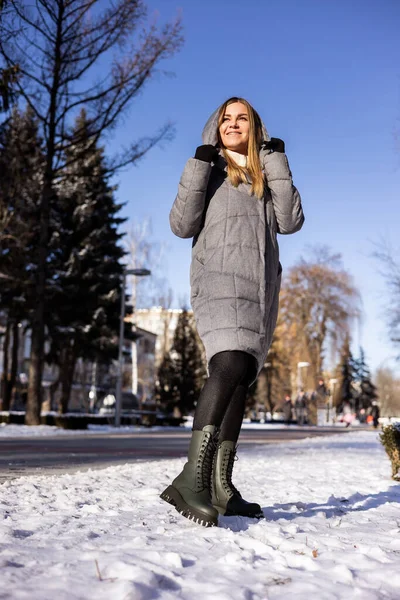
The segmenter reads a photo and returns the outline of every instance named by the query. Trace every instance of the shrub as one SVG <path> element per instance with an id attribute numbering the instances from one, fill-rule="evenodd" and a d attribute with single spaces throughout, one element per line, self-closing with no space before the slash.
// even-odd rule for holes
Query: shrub
<path id="1" fill-rule="evenodd" d="M 383 431 L 380 435 L 380 440 L 385 449 L 385 450 L 391 461 L 392 467 L 392 478 L 400 482 L 400 423 L 388 424 L 383 429 Z"/>

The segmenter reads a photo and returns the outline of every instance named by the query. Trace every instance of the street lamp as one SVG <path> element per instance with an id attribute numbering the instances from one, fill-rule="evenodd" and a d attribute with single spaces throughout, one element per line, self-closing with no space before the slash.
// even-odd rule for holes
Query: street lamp
<path id="1" fill-rule="evenodd" d="M 123 372 L 123 350 L 124 330 L 125 308 L 125 299 L 126 277 L 131 275 L 136 276 L 147 276 L 151 275 L 151 271 L 143 268 L 137 268 L 133 269 L 124 269 L 122 274 L 121 283 L 121 297 L 120 322 L 118 353 L 117 380 L 116 385 L 115 414 L 115 427 L 120 427 L 122 386 Z"/>
<path id="2" fill-rule="evenodd" d="M 301 361 L 297 363 L 297 379 L 298 391 L 299 393 L 301 388 L 302 388 L 301 369 L 302 368 L 307 367 L 311 364 L 309 362 Z"/>

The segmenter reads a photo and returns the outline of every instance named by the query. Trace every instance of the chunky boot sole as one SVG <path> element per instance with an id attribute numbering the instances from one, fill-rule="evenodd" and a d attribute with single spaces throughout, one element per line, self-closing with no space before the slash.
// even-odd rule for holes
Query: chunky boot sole
<path id="1" fill-rule="evenodd" d="M 164 491 L 160 496 L 160 498 L 172 505 L 181 514 L 185 517 L 203 526 L 208 527 L 216 526 L 218 523 L 218 518 L 213 518 L 192 507 L 186 503 L 177 489 L 170 485 Z"/>
<path id="2" fill-rule="evenodd" d="M 264 518 L 264 513 L 261 511 L 262 512 L 252 513 L 237 512 L 229 511 L 230 510 L 226 511 L 224 516 L 240 516 L 249 518 L 260 519 Z"/>
<path id="3" fill-rule="evenodd" d="M 264 518 L 264 513 L 261 511 L 254 512 L 250 513 L 249 512 L 241 511 L 229 510 L 229 508 L 223 507 L 221 507 L 215 504 L 213 504 L 214 507 L 218 512 L 221 516 L 240 516 L 250 518 L 260 519 Z"/>

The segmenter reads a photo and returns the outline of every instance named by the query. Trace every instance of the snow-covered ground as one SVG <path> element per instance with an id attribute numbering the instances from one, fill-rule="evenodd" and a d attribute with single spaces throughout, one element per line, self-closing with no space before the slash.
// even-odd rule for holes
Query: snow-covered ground
<path id="1" fill-rule="evenodd" d="M 0 440 L 7 437 L 15 438 L 20 437 L 74 436 L 103 433 L 108 435 L 111 433 L 115 434 L 138 433 L 149 433 L 149 431 L 165 431 L 169 429 L 178 430 L 178 427 L 156 427 L 148 428 L 141 426 L 121 426 L 117 428 L 112 425 L 88 425 L 88 429 L 69 430 L 54 426 L 45 425 L 33 426 L 0 423 Z"/>
<path id="2" fill-rule="evenodd" d="M 239 450 L 239 458 L 235 466 L 235 482 L 246 498 L 257 500 L 263 507 L 265 519 L 259 521 L 236 517 L 220 518 L 219 527 L 203 528 L 182 517 L 169 505 L 159 499 L 159 494 L 183 466 L 183 459 L 143 462 L 62 476 L 30 476 L 6 482 L 0 486 L 0 506 L 4 517 L 0 522 L 0 599 L 41 600 L 151 600 L 155 599 L 216 600 L 260 600 L 281 598 L 286 600 L 381 599 L 399 600 L 400 596 L 400 486 L 390 479 L 390 464 L 378 440 L 377 432 L 359 431 L 346 434 Z"/>

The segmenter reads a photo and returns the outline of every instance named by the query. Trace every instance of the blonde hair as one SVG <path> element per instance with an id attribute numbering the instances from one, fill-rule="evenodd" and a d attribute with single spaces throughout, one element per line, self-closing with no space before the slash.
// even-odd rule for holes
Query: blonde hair
<path id="1" fill-rule="evenodd" d="M 264 196 L 264 178 L 260 164 L 259 153 L 262 140 L 262 127 L 261 120 L 258 114 L 245 98 L 231 97 L 221 107 L 218 117 L 218 136 L 219 144 L 223 152 L 224 157 L 227 163 L 228 176 L 233 186 L 237 188 L 240 182 L 248 183 L 247 174 L 251 177 L 251 193 L 260 199 Z M 230 157 L 222 143 L 219 130 L 224 118 L 227 107 L 231 104 L 237 102 L 241 103 L 247 107 L 249 122 L 249 136 L 247 162 L 246 169 L 240 166 Z"/>

